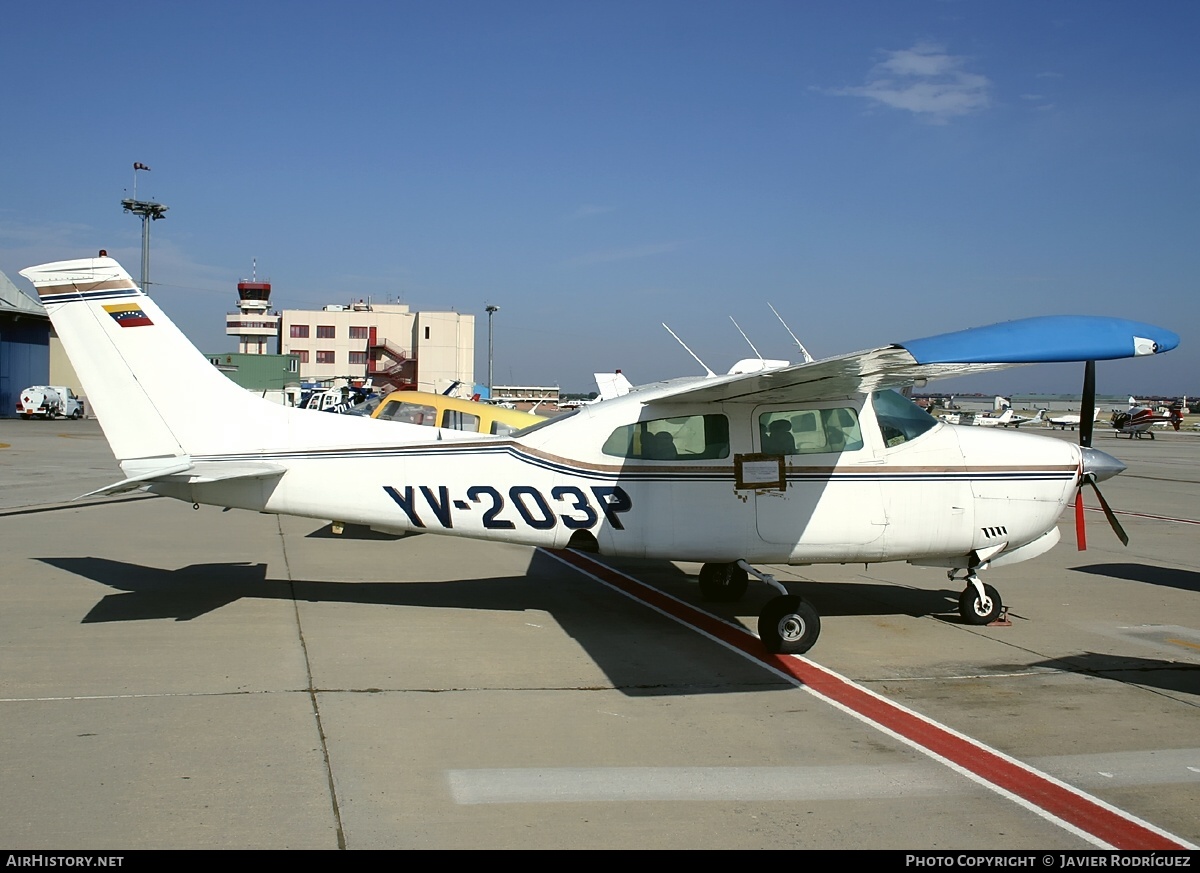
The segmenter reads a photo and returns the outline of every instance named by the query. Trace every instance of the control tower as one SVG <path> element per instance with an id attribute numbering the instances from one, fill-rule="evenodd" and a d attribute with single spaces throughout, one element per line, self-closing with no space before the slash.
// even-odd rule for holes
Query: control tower
<path id="1" fill-rule="evenodd" d="M 239 340 L 238 352 L 244 354 L 267 354 L 267 343 L 269 338 L 278 336 L 280 316 L 270 312 L 271 283 L 257 281 L 253 273 L 251 281 L 238 281 L 238 312 L 227 314 L 227 335 L 237 336 Z"/>

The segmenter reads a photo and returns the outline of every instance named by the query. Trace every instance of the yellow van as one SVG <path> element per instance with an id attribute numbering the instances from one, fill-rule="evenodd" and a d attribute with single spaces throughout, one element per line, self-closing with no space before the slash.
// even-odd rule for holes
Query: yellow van
<path id="1" fill-rule="evenodd" d="M 371 414 L 373 418 L 473 432 L 503 436 L 545 420 L 542 416 L 475 401 L 439 394 L 409 391 L 390 393 Z"/>

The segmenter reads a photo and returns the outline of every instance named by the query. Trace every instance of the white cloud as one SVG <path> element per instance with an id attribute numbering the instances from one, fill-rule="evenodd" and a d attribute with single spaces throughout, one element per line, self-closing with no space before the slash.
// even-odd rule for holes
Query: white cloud
<path id="1" fill-rule="evenodd" d="M 946 123 L 949 119 L 983 109 L 989 105 L 991 82 L 986 76 L 964 70 L 967 58 L 948 54 L 942 46 L 932 43 L 920 42 L 907 49 L 885 53 L 886 57 L 871 70 L 862 86 L 833 89 L 829 92 L 841 96 L 860 97 L 887 107 L 909 111 L 936 123 Z"/>

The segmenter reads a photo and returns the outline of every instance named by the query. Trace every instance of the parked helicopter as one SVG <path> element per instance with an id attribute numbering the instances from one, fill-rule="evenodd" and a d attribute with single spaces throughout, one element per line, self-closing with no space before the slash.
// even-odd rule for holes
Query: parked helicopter
<path id="1" fill-rule="evenodd" d="M 1182 419 L 1181 411 L 1173 409 L 1169 415 L 1161 415 L 1148 407 L 1135 405 L 1125 411 L 1115 411 L 1111 418 L 1111 423 L 1117 435 L 1127 435 L 1132 439 L 1147 436 L 1153 440 L 1154 436 L 1153 428 L 1159 424 L 1172 425 L 1178 432 Z"/>

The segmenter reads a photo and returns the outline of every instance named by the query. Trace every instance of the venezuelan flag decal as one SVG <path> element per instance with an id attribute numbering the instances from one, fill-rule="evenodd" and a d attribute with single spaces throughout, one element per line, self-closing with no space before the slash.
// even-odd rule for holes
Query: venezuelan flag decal
<path id="1" fill-rule="evenodd" d="M 152 325 L 152 321 L 147 317 L 138 304 L 132 303 L 104 305 L 103 308 L 122 328 Z"/>

